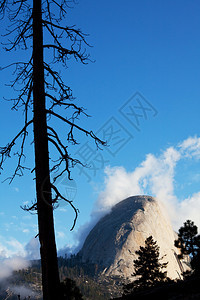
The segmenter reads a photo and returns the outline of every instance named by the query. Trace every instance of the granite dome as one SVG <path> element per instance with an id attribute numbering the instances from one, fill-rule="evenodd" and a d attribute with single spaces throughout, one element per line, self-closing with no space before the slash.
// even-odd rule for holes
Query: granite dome
<path id="1" fill-rule="evenodd" d="M 175 233 L 172 228 L 170 221 L 166 217 L 163 209 L 155 198 L 148 196 L 139 195 L 141 196 L 132 196 L 120 202 L 113 207 L 110 213 L 103 217 L 93 228 L 88 235 L 80 252 L 83 261 L 89 261 L 97 264 L 101 266 L 103 271 L 106 275 L 118 275 L 130 279 L 134 269 L 133 264 L 133 260 L 137 257 L 135 252 L 142 244 L 143 246 L 146 238 L 151 235 L 157 242 L 160 248 L 160 256 L 165 256 L 163 262 L 168 261 L 167 271 L 170 278 L 175 278 L 179 277 L 185 267 L 185 264 L 181 264 L 177 257 L 178 251 L 176 247 L 174 247 L 174 241 L 176 237 Z"/>

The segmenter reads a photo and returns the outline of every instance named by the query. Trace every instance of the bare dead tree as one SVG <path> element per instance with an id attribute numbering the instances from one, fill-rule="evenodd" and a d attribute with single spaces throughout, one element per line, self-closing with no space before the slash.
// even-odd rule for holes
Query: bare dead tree
<path id="1" fill-rule="evenodd" d="M 35 210 L 38 215 L 38 223 L 42 269 L 43 299 L 62 299 L 62 295 L 58 295 L 60 286 L 55 238 L 53 214 L 54 205 L 61 199 L 66 201 L 75 212 L 74 222 L 71 229 L 75 226 L 78 210 L 70 200 L 61 195 L 56 185 L 56 181 L 65 171 L 71 180 L 71 168 L 81 163 L 78 159 L 71 157 L 68 151 L 68 146 L 77 144 L 76 131 L 81 132 L 94 140 L 98 148 L 106 144 L 93 133 L 78 125 L 77 120 L 80 115 L 87 115 L 84 109 L 74 103 L 71 89 L 64 81 L 57 67 L 58 63 L 67 68 L 70 57 L 86 65 L 90 58 L 86 51 L 88 45 L 85 34 L 74 26 L 63 25 L 63 20 L 67 12 L 69 2 L 65 0 L 1 0 L 0 7 L 0 17 L 9 19 L 9 25 L 6 30 L 5 37 L 7 41 L 4 47 L 9 52 L 19 48 L 29 53 L 30 57 L 26 61 L 20 60 L 5 67 L 13 68 L 13 79 L 10 85 L 17 93 L 17 97 L 9 100 L 13 101 L 12 109 L 17 110 L 21 107 L 24 113 L 24 126 L 6 146 L 0 148 L 0 170 L 2 170 L 5 160 L 15 154 L 17 158 L 17 164 L 13 174 L 10 178 L 11 183 L 16 176 L 22 176 L 26 168 L 23 164 L 25 155 L 24 150 L 26 139 L 32 125 L 34 134 L 35 166 L 31 172 L 35 172 L 37 201 L 31 207 L 24 207 L 26 211 Z M 56 119 L 63 123 L 67 129 L 66 142 L 60 138 L 59 134 L 51 124 L 51 119 Z M 49 144 L 55 146 L 58 156 L 53 162 L 49 157 Z M 17 151 L 13 152 L 14 147 L 20 139 L 20 145 Z M 62 106 L 64 110 L 65 114 L 59 114 Z M 48 52 L 44 60 L 44 53 Z"/>

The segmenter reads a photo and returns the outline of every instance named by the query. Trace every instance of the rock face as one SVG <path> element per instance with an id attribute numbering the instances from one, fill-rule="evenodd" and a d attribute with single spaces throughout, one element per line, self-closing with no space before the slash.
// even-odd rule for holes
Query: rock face
<path id="1" fill-rule="evenodd" d="M 113 207 L 110 213 L 102 218 L 91 231 L 87 237 L 83 246 L 80 252 L 83 261 L 88 261 L 96 263 L 104 268 L 104 273 L 107 275 L 121 276 L 125 278 L 132 278 L 131 274 L 134 272 L 133 260 L 137 258 L 135 251 L 139 249 L 139 247 L 144 245 L 144 241 L 148 236 L 152 235 L 160 248 L 160 257 L 165 256 L 161 262 L 168 262 L 167 270 L 167 274 L 170 278 L 174 279 L 179 277 L 185 267 L 181 264 L 177 258 L 178 251 L 174 244 L 176 236 L 169 221 L 164 216 L 162 209 L 154 197 L 146 196 L 133 196 L 122 201 Z"/>

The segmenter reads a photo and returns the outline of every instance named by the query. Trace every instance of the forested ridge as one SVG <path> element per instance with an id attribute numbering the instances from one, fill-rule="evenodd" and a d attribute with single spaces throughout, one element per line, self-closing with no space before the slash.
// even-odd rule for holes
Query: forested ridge
<path id="1" fill-rule="evenodd" d="M 99 271 L 102 269 L 96 264 L 87 262 L 85 263 L 81 262 L 81 258 L 77 255 L 72 255 L 68 258 L 59 257 L 58 260 L 59 270 L 61 282 L 68 278 L 76 283 L 82 294 L 84 300 L 88 299 L 89 300 L 105 300 L 115 296 L 115 297 L 120 295 L 119 289 L 121 290 L 120 286 L 121 286 L 119 278 L 107 278 L 101 275 L 100 275 Z M 32 261 L 32 266 L 22 270 L 16 271 L 13 274 L 9 279 L 6 288 L 4 284 L 0 285 L 1 294 L 0 295 L 1 300 L 6 294 L 6 289 L 13 288 L 13 286 L 23 286 L 30 289 L 35 292 L 35 298 L 31 297 L 30 299 L 42 299 L 42 288 L 41 265 L 39 260 L 37 261 Z M 8 299 L 17 299 L 17 294 L 12 296 Z M 24 300 L 23 298 L 20 299 Z"/>

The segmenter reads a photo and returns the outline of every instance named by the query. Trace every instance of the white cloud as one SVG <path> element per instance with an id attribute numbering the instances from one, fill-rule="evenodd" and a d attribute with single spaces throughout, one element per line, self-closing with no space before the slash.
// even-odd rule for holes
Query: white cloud
<path id="1" fill-rule="evenodd" d="M 14 271 L 24 268 L 27 268 L 29 265 L 28 261 L 21 257 L 13 256 L 15 257 L 5 259 L 3 262 L 4 266 L 8 267 L 9 268 Z"/>
<path id="2" fill-rule="evenodd" d="M 177 230 L 183 223 L 186 219 L 190 219 L 194 221 L 196 225 L 200 228 L 200 220 L 199 216 L 200 206 L 200 192 L 194 194 L 180 202 L 174 192 L 175 178 L 175 172 L 178 162 L 186 158 L 191 158 L 200 159 L 200 138 L 196 137 L 190 137 L 174 147 L 169 147 L 159 155 L 148 154 L 145 159 L 136 169 L 131 172 L 127 172 L 124 167 L 106 167 L 105 172 L 104 189 L 101 191 L 92 211 L 90 221 L 83 225 L 78 231 L 76 236 L 79 242 L 79 249 L 80 249 L 87 235 L 100 218 L 109 212 L 113 206 L 122 200 L 130 196 L 141 194 L 148 194 L 157 198 L 165 206 L 168 216 L 170 217 L 175 230 Z"/>
<path id="3" fill-rule="evenodd" d="M 32 297 L 29 299 L 37 299 L 39 298 L 34 298 L 38 296 L 36 292 L 24 286 L 9 286 L 9 287 L 16 295 L 20 295 L 22 297 L 20 298 L 26 299 L 26 296 L 28 300 L 28 297 Z"/>
<path id="4" fill-rule="evenodd" d="M 24 201 L 23 203 L 23 207 L 24 206 L 29 204 L 29 201 Z"/>
<path id="5" fill-rule="evenodd" d="M 25 246 L 23 245 L 18 241 L 14 238 L 9 238 L 7 241 L 5 238 L 1 237 L 0 250 L 0 281 L 4 280 L 8 277 L 11 276 L 13 271 L 26 268 L 30 265 L 29 259 L 39 259 L 40 255 L 39 246 L 39 240 L 34 238 L 30 240 L 30 242 Z"/>
<path id="6" fill-rule="evenodd" d="M 67 209 L 63 207 L 59 207 L 58 206 L 57 211 L 63 212 L 67 212 Z"/>
<path id="7" fill-rule="evenodd" d="M 144 194 L 150 194 L 155 196 L 160 199 L 163 203 L 167 204 L 172 210 L 172 204 L 176 198 L 174 195 L 174 170 L 177 163 L 181 157 L 180 153 L 172 147 L 170 147 L 159 156 L 157 157 L 152 154 L 148 154 L 143 162 L 132 172 L 128 172 L 122 167 L 115 167 L 113 168 L 107 167 L 105 171 L 105 189 L 101 192 L 97 201 L 92 215 L 102 212 L 102 214 L 108 213 L 112 206 L 116 204 L 121 200 L 133 195 Z"/>
<path id="8" fill-rule="evenodd" d="M 25 252 L 23 244 L 22 244 L 17 240 L 14 238 L 9 238 L 11 239 L 7 240 L 6 244 L 8 245 L 11 250 L 11 253 L 16 255 L 18 256 L 22 256 L 23 258 L 26 254 L 26 252 Z"/>
<path id="9" fill-rule="evenodd" d="M 25 233 L 29 233 L 31 231 L 28 229 L 23 229 L 22 232 Z"/>
<path id="10" fill-rule="evenodd" d="M 177 220 L 174 220 L 174 223 L 178 225 L 182 224 L 188 219 L 192 220 L 198 227 L 200 230 L 200 192 L 196 193 L 195 193 L 189 197 L 180 202 L 178 202 L 176 207 L 177 207 L 178 216 Z"/>
<path id="11" fill-rule="evenodd" d="M 7 238 L 0 236 L 1 241 L 0 246 L 0 259 L 8 258 L 14 255 L 19 256 L 25 257 L 24 256 L 26 255 L 23 244 L 22 244 L 14 238 L 13 237 Z"/>
<path id="12" fill-rule="evenodd" d="M 195 157 L 199 159 L 200 157 L 200 137 L 199 139 L 196 135 L 195 137 L 190 137 L 179 144 L 179 146 L 181 153 L 187 157 Z"/>
<path id="13" fill-rule="evenodd" d="M 26 268 L 29 266 L 29 262 L 25 259 L 21 257 L 14 256 L 11 258 L 6 258 L 2 260 L 0 260 L 0 281 L 4 280 L 8 277 L 12 275 L 12 272 L 17 270 Z"/>
<path id="14" fill-rule="evenodd" d="M 56 237 L 59 238 L 63 239 L 64 238 L 66 237 L 64 232 L 60 231 L 57 231 L 56 233 Z"/>
<path id="15" fill-rule="evenodd" d="M 5 245 L 2 244 L 4 243 L 0 243 L 0 261 L 3 257 L 4 258 L 9 256 L 9 252 Z"/>

